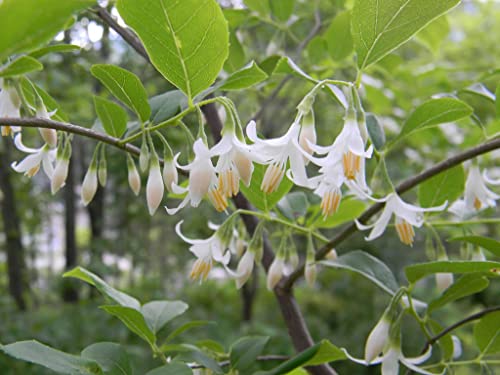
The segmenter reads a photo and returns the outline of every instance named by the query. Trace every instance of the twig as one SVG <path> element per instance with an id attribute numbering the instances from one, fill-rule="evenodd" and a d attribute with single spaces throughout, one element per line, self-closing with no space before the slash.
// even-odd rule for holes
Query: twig
<path id="1" fill-rule="evenodd" d="M 494 140 L 486 142 L 449 158 L 431 167 L 419 174 L 404 181 L 396 187 L 396 193 L 402 194 L 430 178 L 438 174 L 464 162 L 465 161 L 499 148 L 500 148 L 500 139 L 494 139 Z M 324 258 L 330 250 L 337 246 L 358 231 L 357 226 L 352 222 L 316 252 L 315 260 L 320 260 Z M 304 266 L 303 262 L 288 278 L 282 280 L 282 287 L 286 290 L 290 289 L 296 281 L 300 278 L 304 271 Z M 384 207 L 384 203 L 375 203 L 357 218 L 360 223 L 366 223 L 369 219 L 377 213 Z"/>

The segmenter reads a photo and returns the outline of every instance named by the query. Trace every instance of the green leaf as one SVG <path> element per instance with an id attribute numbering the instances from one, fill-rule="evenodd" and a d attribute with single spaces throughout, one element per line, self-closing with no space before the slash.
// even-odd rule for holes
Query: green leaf
<path id="1" fill-rule="evenodd" d="M 447 201 L 452 202 L 459 198 L 463 193 L 465 186 L 465 173 L 462 165 L 458 165 L 439 174 L 425 181 L 419 185 L 418 194 L 419 202 L 422 207 L 429 207 L 438 206 Z"/>
<path id="2" fill-rule="evenodd" d="M 500 118 L 500 83 L 497 87 L 495 91 L 495 95 L 496 99 L 495 101 L 496 115 L 497 118 Z"/>
<path id="3" fill-rule="evenodd" d="M 436 19 L 430 23 L 424 28 L 416 35 L 416 39 L 429 49 L 432 53 L 436 54 L 439 50 L 441 44 L 447 37 L 450 31 L 449 21 L 445 15 Z"/>
<path id="4" fill-rule="evenodd" d="M 340 349 L 327 340 L 321 340 L 320 346 L 318 350 L 312 358 L 302 365 L 305 366 L 313 366 L 331 362 L 345 359 L 347 358 L 344 352 Z"/>
<path id="5" fill-rule="evenodd" d="M 263 16 L 265 16 L 269 15 L 270 11 L 270 7 L 269 0 L 244 0 L 244 4 L 251 10 L 256 12 Z"/>
<path id="6" fill-rule="evenodd" d="M 328 48 L 327 42 L 325 38 L 320 36 L 316 36 L 311 39 L 306 48 L 308 57 L 310 62 L 315 64 L 319 64 L 323 60 L 329 57 L 327 53 Z"/>
<path id="7" fill-rule="evenodd" d="M 434 262 L 430 262 L 411 265 L 405 268 L 405 273 L 409 282 L 413 284 L 420 279 L 429 275 L 437 273 L 458 273 L 460 274 L 485 272 L 486 273 L 491 272 L 491 277 L 496 275 L 495 271 L 500 269 L 500 262 L 482 261 L 436 261 Z"/>
<path id="8" fill-rule="evenodd" d="M 443 294 L 436 299 L 429 303 L 428 312 L 438 309 L 451 302 L 470 295 L 478 293 L 488 287 L 489 281 L 486 277 L 476 274 L 466 274 L 459 279 L 442 293 Z"/>
<path id="9" fill-rule="evenodd" d="M 486 99 L 492 103 L 495 103 L 496 98 L 495 94 L 494 94 L 486 88 L 483 84 L 479 83 L 476 83 L 469 86 L 464 89 L 460 90 L 460 92 L 462 92 L 475 95 L 481 98 L 482 98 Z"/>
<path id="10" fill-rule="evenodd" d="M 462 101 L 452 98 L 439 98 L 437 99 L 432 99 L 423 103 L 412 112 L 406 121 L 398 138 L 401 138 L 408 135 L 417 130 L 425 129 L 443 123 L 455 121 L 465 117 L 469 116 L 473 113 L 473 109 L 468 105 Z"/>
<path id="11" fill-rule="evenodd" d="M 148 325 L 155 334 L 167 323 L 171 320 L 178 316 L 183 314 L 188 308 L 187 304 L 181 301 L 152 301 L 142 306 L 141 310 L 144 317 Z"/>
<path id="12" fill-rule="evenodd" d="M 307 212 L 309 205 L 306 195 L 302 192 L 293 192 L 288 194 L 279 201 L 277 205 L 277 208 L 281 214 L 290 220 L 293 221 L 297 220 L 297 218 L 305 216 Z"/>
<path id="13" fill-rule="evenodd" d="M 269 2 L 272 14 L 280 21 L 285 22 L 290 18 L 293 13 L 295 4 L 295 0 L 269 0 Z"/>
<path id="14" fill-rule="evenodd" d="M 71 277 L 79 279 L 88 283 L 96 287 L 103 295 L 107 296 L 116 302 L 123 306 L 132 308 L 138 311 L 141 309 L 140 304 L 138 300 L 122 292 L 115 289 L 102 280 L 101 278 L 87 270 L 81 267 L 77 267 L 63 274 L 63 277 Z"/>
<path id="15" fill-rule="evenodd" d="M 318 81 L 307 74 L 288 57 L 283 55 L 276 64 L 272 74 L 292 74 L 313 83 L 317 83 Z"/>
<path id="16" fill-rule="evenodd" d="M 230 29 L 236 29 L 242 25 L 247 22 L 250 17 L 250 10 L 248 9 L 223 8 L 223 13 L 224 17 L 227 21 Z M 232 31 L 230 35 L 235 35 Z"/>
<path id="17" fill-rule="evenodd" d="M 178 358 L 184 361 L 189 362 L 195 362 L 201 365 L 217 374 L 220 374 L 224 373 L 218 363 L 211 357 L 206 354 L 195 346 L 187 344 L 181 344 L 179 346 L 183 352 L 179 356 Z"/>
<path id="18" fill-rule="evenodd" d="M 102 370 L 95 361 L 77 356 L 65 353 L 33 340 L 29 341 L 22 341 L 0 347 L 6 354 L 21 360 L 43 366 L 53 371 L 64 374 L 102 374 Z"/>
<path id="19" fill-rule="evenodd" d="M 107 375 L 132 375 L 132 368 L 127 354 L 120 344 L 108 342 L 101 342 L 99 343 L 92 344 L 84 349 L 81 354 L 82 357 L 92 360 L 98 363 Z"/>
<path id="20" fill-rule="evenodd" d="M 108 313 L 118 318 L 126 325 L 128 329 L 135 333 L 140 337 L 151 345 L 155 344 L 156 338 L 155 334 L 151 331 L 146 322 L 144 317 L 141 312 L 133 308 L 124 306 L 114 305 L 107 305 L 99 307 Z"/>
<path id="21" fill-rule="evenodd" d="M 500 241 L 491 238 L 479 236 L 475 236 L 471 235 L 472 236 L 464 236 L 451 238 L 447 241 L 462 241 L 477 245 L 487 250 L 493 254 L 500 257 Z"/>
<path id="22" fill-rule="evenodd" d="M 377 117 L 371 113 L 366 113 L 366 125 L 369 136 L 372 143 L 376 150 L 382 150 L 385 144 L 386 140 L 385 134 L 384 130 L 382 126 L 378 121 Z"/>
<path id="23" fill-rule="evenodd" d="M 331 57 L 335 60 L 341 60 L 350 55 L 353 49 L 353 41 L 350 28 L 351 20 L 351 11 L 345 11 L 337 14 L 324 34 L 328 47 L 328 51 Z"/>
<path id="24" fill-rule="evenodd" d="M 344 198 L 341 202 L 337 211 L 337 212 L 330 216 L 325 219 L 320 215 L 312 216 L 317 218 L 312 225 L 317 228 L 333 228 L 343 224 L 351 221 L 361 215 L 361 213 L 366 209 L 366 203 L 362 201 L 354 199 Z M 318 206 L 315 212 L 319 213 L 320 209 Z"/>
<path id="25" fill-rule="evenodd" d="M 451 361 L 453 357 L 454 351 L 454 345 L 451 333 L 449 333 L 438 339 L 438 343 L 442 351 L 442 355 L 444 360 Z M 439 334 L 444 328 L 437 322 L 431 319 L 428 319 L 428 322 L 431 328 L 433 335 Z"/>
<path id="26" fill-rule="evenodd" d="M 31 107 L 36 108 L 37 106 L 37 97 L 41 99 L 47 110 L 50 112 L 56 111 L 52 118 L 59 121 L 66 122 L 68 121 L 68 117 L 61 109 L 59 105 L 46 91 L 36 84 L 25 77 L 20 77 L 19 82 L 20 82 L 21 90 L 27 102 Z"/>
<path id="27" fill-rule="evenodd" d="M 134 0 L 119 0 L 117 4 L 118 11 L 127 24 L 134 29 L 143 43 L 153 64 L 164 77 L 187 95 L 190 100 L 207 88 L 214 82 L 228 55 L 229 48 L 229 36 L 227 24 L 220 8 L 215 0 L 185 0 L 178 2 L 162 0 L 151 0 L 146 3 Z"/>
<path id="28" fill-rule="evenodd" d="M 351 27 L 357 58 L 358 67 L 363 70 L 368 66 L 376 62 L 404 43 L 433 20 L 437 18 L 458 4 L 461 0 L 387 0 L 383 1 L 375 0 L 355 0 L 353 10 Z"/>
<path id="29" fill-rule="evenodd" d="M 106 133 L 114 137 L 120 138 L 124 133 L 126 129 L 127 125 L 128 117 L 126 111 L 119 105 L 115 103 L 98 96 L 94 96 L 94 103 L 97 114 L 101 122 Z"/>
<path id="30" fill-rule="evenodd" d="M 265 80 L 268 76 L 253 60 L 251 63 L 239 70 L 232 74 L 217 85 L 217 89 L 224 90 L 238 90 L 250 87 Z"/>
<path id="31" fill-rule="evenodd" d="M 249 201 L 258 209 L 267 212 L 271 210 L 280 200 L 284 196 L 290 191 L 293 186 L 293 182 L 289 180 L 286 176 L 284 177 L 276 191 L 270 194 L 264 193 L 260 188 L 267 165 L 256 164 L 255 167 L 250 185 L 248 187 L 241 183 L 240 186 L 240 190 Z"/>
<path id="32" fill-rule="evenodd" d="M 147 373 L 146 375 L 192 375 L 193 371 L 185 364 L 181 362 L 172 362 L 168 364 L 152 370 Z"/>
<path id="33" fill-rule="evenodd" d="M 184 324 L 173 331 L 169 334 L 165 340 L 165 342 L 169 342 L 171 341 L 176 337 L 184 332 L 193 328 L 204 326 L 210 324 L 214 324 L 214 322 L 208 321 L 191 321 Z"/>
<path id="34" fill-rule="evenodd" d="M 1 70 L 0 71 L 0 77 L 4 78 L 11 77 L 24 74 L 35 71 L 39 71 L 43 69 L 43 65 L 39 61 L 32 57 L 28 56 L 23 56 L 13 61 L 8 65 Z"/>
<path id="35" fill-rule="evenodd" d="M 172 90 L 150 98 L 149 102 L 151 109 L 151 117 L 150 119 L 153 124 L 158 124 L 169 119 L 179 113 L 183 108 L 187 106 L 187 101 L 185 95 L 181 91 L 177 90 Z"/>
<path id="36" fill-rule="evenodd" d="M 2 28 L 2 36 L 0 39 L 0 62 L 14 54 L 30 51 L 49 41 L 66 26 L 68 19 L 75 13 L 95 4 L 95 0 L 77 0 L 67 1 L 37 0 L 36 7 L 32 0 L 3 0 L 0 4 L 0 24 Z"/>
<path id="37" fill-rule="evenodd" d="M 227 59 L 224 64 L 224 70 L 230 73 L 234 72 L 244 65 L 246 61 L 246 57 L 244 49 L 239 40 L 236 34 L 233 30 L 230 34 L 229 41 L 230 44 L 229 49 L 229 54 Z"/>
<path id="38" fill-rule="evenodd" d="M 476 343 L 480 350 L 482 354 L 492 354 L 500 352 L 500 310 L 499 312 L 495 312 L 485 315 L 474 327 L 474 336 Z"/>
<path id="39" fill-rule="evenodd" d="M 79 50 L 82 48 L 78 46 L 70 44 L 55 44 L 49 46 L 38 49 L 30 53 L 29 55 L 34 58 L 40 58 L 50 53 L 61 52 L 69 52 Z"/>
<path id="40" fill-rule="evenodd" d="M 148 101 L 146 90 L 139 79 L 136 75 L 126 70 L 114 65 L 102 64 L 97 64 L 92 66 L 91 71 L 92 75 L 104 84 L 112 93 L 116 97 L 131 109 L 136 112 L 140 119 L 144 122 L 150 118 L 151 110 Z"/>
<path id="41" fill-rule="evenodd" d="M 257 336 L 252 337 L 243 337 L 236 341 L 232 346 L 230 352 L 230 361 L 232 369 L 236 369 L 242 374 L 247 372 L 256 363 L 257 356 L 261 355 L 265 347 L 269 340 L 269 337 Z"/>
<path id="42" fill-rule="evenodd" d="M 355 272 L 370 280 L 391 295 L 395 293 L 399 287 L 395 277 L 387 265 L 377 258 L 367 253 L 360 250 L 355 250 L 339 257 L 335 260 L 325 260 L 318 263 L 331 267 L 345 269 Z"/>

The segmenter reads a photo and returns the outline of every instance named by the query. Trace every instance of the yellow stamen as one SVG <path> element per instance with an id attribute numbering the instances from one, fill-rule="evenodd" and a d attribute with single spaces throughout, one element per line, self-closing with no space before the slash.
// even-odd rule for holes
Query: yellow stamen
<path id="1" fill-rule="evenodd" d="M 478 211 L 480 210 L 482 206 L 482 202 L 476 197 L 475 196 L 473 203 L 474 208 Z"/>
<path id="2" fill-rule="evenodd" d="M 25 173 L 26 176 L 31 178 L 32 177 L 39 171 L 40 167 L 40 166 L 38 163 L 37 165 L 30 169 L 26 172 Z"/>
<path id="3" fill-rule="evenodd" d="M 399 238 L 401 242 L 407 245 L 412 246 L 413 244 L 415 233 L 413 228 L 411 224 L 409 224 L 406 220 L 402 219 L 397 219 L 395 225 Z"/>
<path id="4" fill-rule="evenodd" d="M 337 210 L 339 206 L 341 199 L 341 195 L 340 191 L 336 190 L 332 190 L 334 191 L 329 191 L 324 195 L 320 206 L 322 210 L 323 215 L 325 218 L 335 213 Z"/>
<path id="5" fill-rule="evenodd" d="M 239 179 L 238 174 L 234 173 L 232 169 L 227 169 L 229 170 L 224 171 L 219 174 L 219 190 L 224 196 L 229 197 L 233 196 L 238 194 L 239 190 Z"/>
<path id="6" fill-rule="evenodd" d="M 208 196 L 211 202 L 216 209 L 216 210 L 220 212 L 225 211 L 228 205 L 226 198 L 217 187 L 213 188 L 210 188 L 209 193 L 208 191 Z"/>
<path id="7" fill-rule="evenodd" d="M 205 262 L 205 260 L 200 258 L 196 260 L 193 266 L 189 276 L 192 280 L 200 279 L 204 282 L 206 280 L 210 271 L 212 267 L 212 264 L 211 259 L 209 262 Z"/>
<path id="8" fill-rule="evenodd" d="M 361 157 L 352 153 L 353 152 L 349 151 L 343 155 L 343 160 L 342 158 L 344 173 L 346 177 L 346 178 L 351 179 L 349 180 L 355 179 L 356 175 L 360 170 L 361 166 Z"/>
<path id="9" fill-rule="evenodd" d="M 2 136 L 6 136 L 13 135 L 13 132 L 10 126 L 9 126 L 6 125 L 1 127 L 1 134 Z"/>
<path id="10" fill-rule="evenodd" d="M 274 192 L 278 187 L 284 175 L 285 170 L 281 165 L 277 164 L 271 164 L 266 170 L 261 186 L 261 190 L 268 194 Z"/>

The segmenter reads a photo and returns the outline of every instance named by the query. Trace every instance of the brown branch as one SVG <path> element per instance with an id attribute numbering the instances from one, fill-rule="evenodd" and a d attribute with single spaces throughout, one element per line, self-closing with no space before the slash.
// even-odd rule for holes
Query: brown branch
<path id="1" fill-rule="evenodd" d="M 396 188 L 397 194 L 402 194 L 430 178 L 438 174 L 462 163 L 465 161 L 499 148 L 500 148 L 500 138 L 498 138 L 471 148 L 463 152 L 449 158 L 425 170 L 421 173 L 406 180 L 399 184 Z M 354 222 L 352 222 L 316 252 L 315 260 L 320 260 L 324 258 L 330 250 L 337 246 L 348 238 L 358 230 Z M 304 271 L 304 264 L 302 263 L 289 277 L 283 280 L 281 284 L 285 290 L 289 290 L 298 279 L 300 278 Z M 369 219 L 377 213 L 384 207 L 384 203 L 375 203 L 357 218 L 360 223 L 366 223 Z"/>

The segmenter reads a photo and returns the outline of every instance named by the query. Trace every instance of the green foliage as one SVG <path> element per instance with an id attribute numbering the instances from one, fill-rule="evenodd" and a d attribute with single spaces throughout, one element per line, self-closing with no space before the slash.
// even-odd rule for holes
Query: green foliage
<path id="1" fill-rule="evenodd" d="M 53 44 L 36 50 L 30 53 L 29 56 L 30 56 L 37 59 L 49 54 L 57 52 L 69 52 L 76 51 L 80 50 L 80 47 L 76 45 L 68 44 Z"/>
<path id="2" fill-rule="evenodd" d="M 119 138 L 125 133 L 127 125 L 128 116 L 126 112 L 122 107 L 115 103 L 100 97 L 94 96 L 94 103 L 96 112 L 107 134 Z"/>
<path id="3" fill-rule="evenodd" d="M 116 97 L 136 113 L 143 122 L 149 119 L 151 114 L 151 110 L 148 102 L 146 90 L 137 76 L 126 70 L 113 65 L 97 64 L 91 68 L 91 73 L 105 85 L 112 93 Z"/>
<path id="4" fill-rule="evenodd" d="M 163 0 L 149 1 L 147 5 L 133 0 L 119 0 L 117 6 L 120 14 L 128 25 L 136 31 L 144 45 L 153 64 L 163 76 L 187 95 L 189 102 L 195 96 L 213 83 L 228 55 L 228 33 L 227 24 L 221 10 L 215 0 L 184 0 L 182 6 Z"/>
<path id="5" fill-rule="evenodd" d="M 238 370 L 238 373 L 243 374 L 253 374 L 252 369 L 255 365 L 256 360 L 259 355 L 261 355 L 265 347 L 269 340 L 269 337 L 243 337 L 234 343 L 231 348 L 230 355 L 231 368 Z"/>
<path id="6" fill-rule="evenodd" d="M 360 250 L 355 250 L 339 257 L 335 261 L 328 260 L 322 261 L 319 263 L 329 267 L 344 269 L 357 273 L 366 278 L 390 294 L 394 294 L 399 287 L 395 277 L 387 265 L 375 257 L 367 253 Z"/>
<path id="7" fill-rule="evenodd" d="M 255 85 L 263 81 L 267 78 L 267 75 L 253 60 L 250 64 L 235 72 L 215 86 L 217 89 L 224 90 L 239 90 L 247 88 Z"/>
<path id="8" fill-rule="evenodd" d="M 268 0 L 272 14 L 280 21 L 285 22 L 290 18 L 293 13 L 295 4 L 295 0 Z"/>
<path id="9" fill-rule="evenodd" d="M 1 69 L 0 70 L 0 77 L 4 78 L 16 76 L 25 74 L 30 72 L 42 70 L 43 66 L 39 61 L 32 57 L 28 56 L 22 56 Z"/>
<path id="10" fill-rule="evenodd" d="M 151 330 L 156 333 L 170 321 L 176 317 L 181 315 L 188 309 L 188 305 L 181 301 L 152 301 L 143 305 L 141 309 L 147 323 Z"/>
<path id="11" fill-rule="evenodd" d="M 151 109 L 151 116 L 150 121 L 154 124 L 158 124 L 174 116 L 187 104 L 185 95 L 181 91 L 177 90 L 172 90 L 156 96 L 150 98 L 149 102 Z"/>
<path id="12" fill-rule="evenodd" d="M 419 185 L 418 194 L 419 202 L 422 207 L 429 207 L 438 206 L 446 202 L 453 202 L 461 196 L 464 190 L 465 184 L 465 173 L 462 165 L 458 165 L 425 181 L 425 182 Z"/>
<path id="13" fill-rule="evenodd" d="M 48 42 L 62 29 L 67 25 L 68 21 L 73 14 L 86 8 L 94 4 L 95 0 L 79 0 L 65 1 L 41 0 L 37 2 L 36 6 L 29 0 L 4 0 L 0 5 L 0 23 L 4 31 L 0 43 L 0 61 L 4 61 L 8 57 L 12 55 L 31 51 L 43 44 Z"/>
<path id="14" fill-rule="evenodd" d="M 474 337 L 477 345 L 480 350 L 482 355 L 491 354 L 500 352 L 500 312 L 494 312 L 481 318 L 481 319 L 474 327 Z"/>
<path id="15" fill-rule="evenodd" d="M 490 276 L 496 276 L 496 270 L 500 269 L 500 262 L 484 261 L 437 261 L 435 262 L 431 262 L 412 265 L 405 268 L 405 273 L 409 282 L 414 283 L 420 279 L 429 275 L 439 273 L 485 273 Z"/>
<path id="16" fill-rule="evenodd" d="M 475 236 L 471 235 L 472 236 L 463 236 L 450 238 L 448 241 L 461 241 L 473 244 L 481 247 L 487 250 L 496 256 L 500 256 L 500 241 L 491 238 L 479 236 Z"/>
<path id="17" fill-rule="evenodd" d="M 447 17 L 444 15 L 433 21 L 429 24 L 416 35 L 416 39 L 426 46 L 428 48 L 435 54 L 437 54 L 439 50 L 441 45 L 450 32 L 450 26 Z"/>
<path id="18" fill-rule="evenodd" d="M 128 355 L 122 347 L 121 345 L 110 342 L 101 342 L 92 344 L 85 348 L 81 353 L 81 357 L 97 362 L 104 372 L 108 375 L 128 375 L 133 373 Z"/>
<path id="19" fill-rule="evenodd" d="M 433 0 L 389 0 L 381 2 L 374 0 L 355 0 L 352 17 L 352 31 L 358 66 L 361 70 L 378 61 L 409 39 L 429 23 L 458 4 L 460 0 L 444 0 L 437 2 Z M 418 18 L 414 15 L 418 10 Z"/>
<path id="20" fill-rule="evenodd" d="M 327 43 L 330 56 L 335 60 L 341 60 L 350 55 L 353 49 L 353 41 L 350 28 L 351 20 L 351 14 L 348 10 L 344 12 L 340 13 L 335 17 L 326 31 L 324 37 Z"/>
<path id="21" fill-rule="evenodd" d="M 128 329 L 135 333 L 140 337 L 151 345 L 154 345 L 156 340 L 155 334 L 153 333 L 146 322 L 145 318 L 141 312 L 133 308 L 124 306 L 112 305 L 107 305 L 100 307 L 105 311 L 110 314 L 118 318 L 126 325 Z"/>
<path id="22" fill-rule="evenodd" d="M 318 206 L 314 209 L 314 213 L 310 216 L 313 221 L 308 225 L 310 225 L 316 228 L 332 228 L 337 227 L 356 218 L 364 211 L 366 207 L 366 203 L 358 200 L 353 199 L 343 198 L 341 202 L 337 211 L 332 215 L 326 218 L 322 217 L 320 211 L 320 207 Z"/>
<path id="23" fill-rule="evenodd" d="M 369 136 L 371 141 L 373 145 L 376 150 L 382 150 L 385 144 L 386 140 L 385 133 L 383 128 L 374 114 L 368 113 L 366 116 L 366 125 Z"/>
<path id="24" fill-rule="evenodd" d="M 147 373 L 146 375 L 190 375 L 193 373 L 191 369 L 186 365 L 180 362 L 172 362 L 168 364 L 155 369 Z"/>
<path id="25" fill-rule="evenodd" d="M 36 84 L 25 77 L 20 77 L 20 83 L 21 91 L 25 99 L 29 105 L 33 108 L 37 108 L 37 104 L 39 99 L 43 102 L 48 112 L 56 112 L 52 117 L 53 118 L 60 121 L 68 121 L 68 116 L 62 110 L 60 106 L 55 99 L 50 96 L 45 90 Z"/>
<path id="26" fill-rule="evenodd" d="M 305 216 L 307 212 L 309 204 L 306 195 L 302 192 L 293 192 L 288 194 L 279 201 L 277 205 L 277 208 L 281 214 L 291 221 L 294 221 L 301 217 Z"/>

